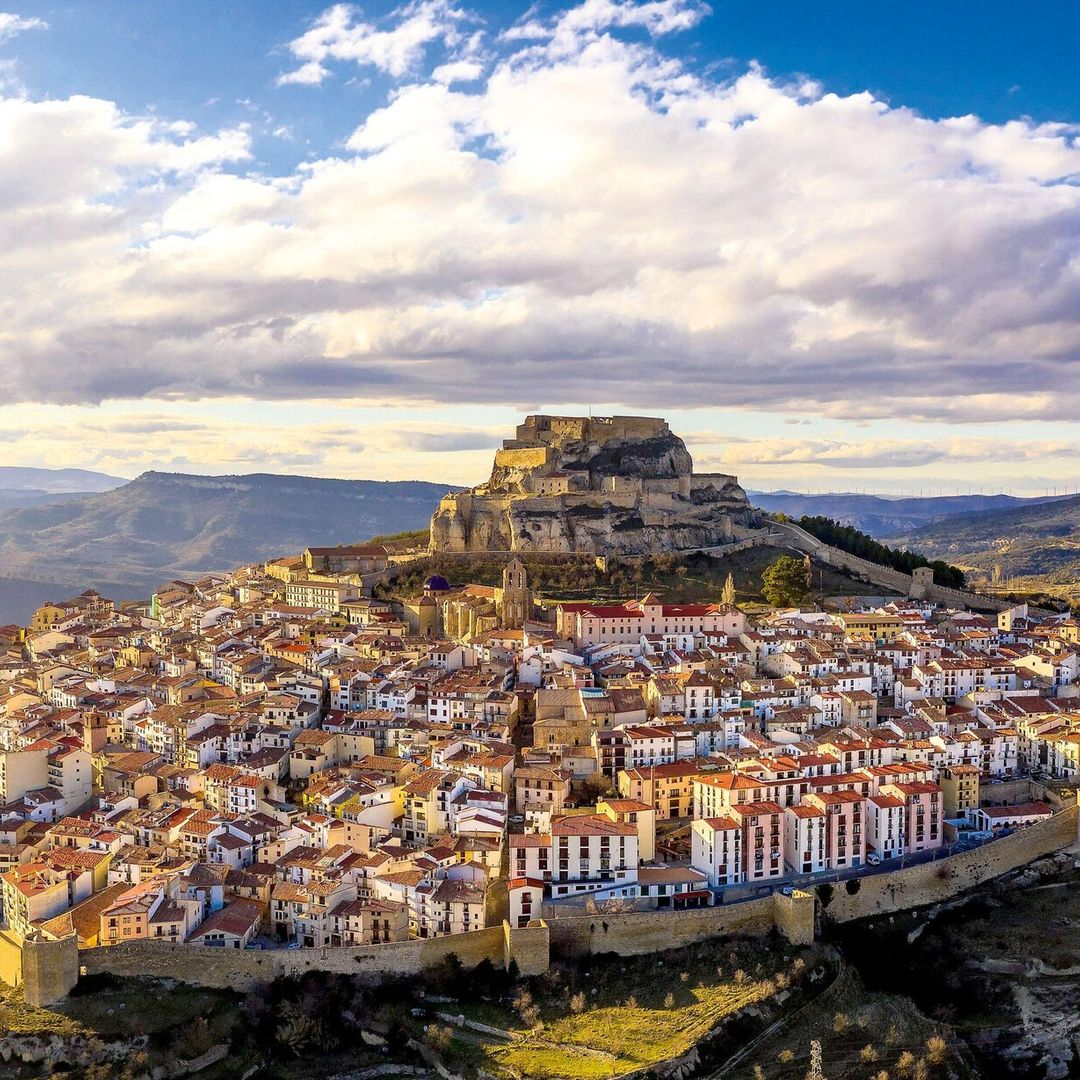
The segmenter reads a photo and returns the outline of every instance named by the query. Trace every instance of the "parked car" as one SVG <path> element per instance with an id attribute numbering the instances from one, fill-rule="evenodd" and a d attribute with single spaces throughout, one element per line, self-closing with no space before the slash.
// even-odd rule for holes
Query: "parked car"
<path id="1" fill-rule="evenodd" d="M 875 866 L 880 865 L 881 861 L 881 857 L 875 852 L 868 852 L 866 856 L 866 862 L 868 865 Z"/>

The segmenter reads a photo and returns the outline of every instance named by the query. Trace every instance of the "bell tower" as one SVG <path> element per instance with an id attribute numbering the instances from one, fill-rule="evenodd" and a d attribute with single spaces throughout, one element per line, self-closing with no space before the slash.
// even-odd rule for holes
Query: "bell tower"
<path id="1" fill-rule="evenodd" d="M 497 614 L 500 627 L 507 629 L 521 629 L 531 614 L 533 603 L 533 595 L 527 584 L 527 574 L 524 564 L 515 556 L 503 570 L 502 587 L 497 596 Z"/>

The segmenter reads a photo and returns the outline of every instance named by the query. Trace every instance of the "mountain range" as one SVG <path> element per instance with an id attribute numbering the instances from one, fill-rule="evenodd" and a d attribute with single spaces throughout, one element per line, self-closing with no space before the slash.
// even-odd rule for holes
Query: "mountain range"
<path id="1" fill-rule="evenodd" d="M 849 493 L 807 494 L 783 490 L 773 492 L 747 491 L 753 505 L 770 512 L 782 512 L 793 518 L 805 516 L 824 516 L 858 529 L 877 539 L 895 538 L 956 515 L 981 515 L 985 513 L 1025 508 L 1055 501 L 1055 497 L 1021 498 L 1002 494 L 899 498 Z"/>
<path id="2" fill-rule="evenodd" d="M 893 544 L 901 543 L 931 558 L 941 558 L 966 570 L 980 570 L 991 576 L 998 570 L 1002 578 L 1012 579 L 1015 586 L 1031 588 L 1048 588 L 1074 600 L 1080 595 L 1080 497 L 1073 496 L 990 512 L 960 514 L 910 530 L 890 539 Z"/>
<path id="3" fill-rule="evenodd" d="M 144 596 L 168 577 L 198 574 L 301 551 L 307 546 L 357 542 L 375 535 L 425 528 L 439 499 L 449 490 L 447 485 L 417 481 L 378 482 L 261 474 L 216 477 L 149 472 L 113 490 L 74 497 L 65 501 L 0 511 L 0 623 L 23 620 L 44 599 L 92 585 L 110 588 L 115 599 Z"/>
<path id="4" fill-rule="evenodd" d="M 117 599 L 142 597 L 170 576 L 189 576 L 301 551 L 306 546 L 357 542 L 376 535 L 426 528 L 433 510 L 450 485 L 420 481 L 341 480 L 270 474 L 211 476 L 148 472 L 132 481 L 79 469 L 52 470 L 0 467 L 0 622 L 25 622 L 38 604 L 94 585 Z M 767 511 L 831 517 L 881 539 L 963 567 L 992 573 L 996 564 L 1008 578 L 1047 575 L 1065 585 L 1080 578 L 1080 498 L 1022 499 L 1004 495 L 898 499 L 847 493 L 808 495 L 790 491 L 748 492 L 753 504 Z M 5 495 L 24 502 L 4 504 Z"/>
<path id="5" fill-rule="evenodd" d="M 128 483 L 125 479 L 98 472 L 76 468 L 54 469 L 8 466 L 0 466 L 0 510 L 30 506 L 66 500 L 79 495 L 107 491 Z"/>

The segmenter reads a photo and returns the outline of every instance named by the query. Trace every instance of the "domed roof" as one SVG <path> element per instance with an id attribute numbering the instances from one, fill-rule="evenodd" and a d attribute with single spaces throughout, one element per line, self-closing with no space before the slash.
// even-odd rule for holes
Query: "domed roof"
<path id="1" fill-rule="evenodd" d="M 425 592 L 448 591 L 451 587 L 446 578 L 440 575 L 433 575 L 427 579 L 424 585 Z"/>

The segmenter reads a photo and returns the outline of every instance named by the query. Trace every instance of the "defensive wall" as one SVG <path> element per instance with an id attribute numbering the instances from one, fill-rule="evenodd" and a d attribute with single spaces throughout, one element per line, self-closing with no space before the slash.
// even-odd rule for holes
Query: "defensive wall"
<path id="1" fill-rule="evenodd" d="M 74 986 L 78 977 L 78 951 L 74 935 L 68 938 L 53 938 L 40 934 L 25 939 L 9 931 L 0 931 L 0 978 L 10 986 L 22 988 L 25 1001 L 32 1006 L 42 1006 L 61 1000 Z"/>
<path id="2" fill-rule="evenodd" d="M 1023 866 L 1038 858 L 1069 848 L 1078 843 L 1078 808 L 1074 803 L 1049 819 L 1021 829 L 1013 834 L 951 857 L 886 873 L 850 879 L 858 888 L 850 894 L 847 882 L 834 883 L 829 904 L 822 904 L 824 917 L 841 923 L 884 913 L 896 912 L 949 900 L 984 883 Z"/>
<path id="3" fill-rule="evenodd" d="M 676 948 L 710 938 L 738 935 L 764 936 L 775 928 L 795 944 L 810 944 L 814 939 L 814 897 L 809 893 L 795 891 L 789 896 L 778 892 L 763 898 L 733 904 L 679 911 L 657 911 L 571 916 L 549 920 L 551 952 L 569 958 L 609 952 L 630 956 Z"/>
<path id="4" fill-rule="evenodd" d="M 0 931 L 0 979 L 22 988 L 28 1004 L 45 1005 L 63 998 L 75 985 L 81 973 L 168 977 L 193 984 L 244 990 L 278 977 L 318 970 L 378 979 L 396 975 L 415 975 L 455 955 L 466 968 L 486 961 L 504 969 L 513 963 L 524 976 L 545 972 L 553 955 L 570 958 L 610 952 L 628 956 L 661 951 L 713 938 L 737 935 L 763 936 L 775 929 L 795 945 L 814 941 L 816 897 L 812 892 L 796 889 L 742 902 L 684 911 L 602 912 L 535 921 L 525 928 L 512 928 L 508 923 L 448 937 L 351 948 L 244 950 L 142 941 L 78 951 L 74 935 L 64 939 L 30 939 Z M 971 851 L 903 869 L 830 883 L 831 896 L 819 898 L 825 919 L 842 922 L 944 902 L 1039 858 L 1080 844 L 1080 817 L 1075 799 L 1053 817 Z M 1028 781 L 1017 781 L 1014 790 L 994 792 L 1004 800 L 1029 795 Z"/>
<path id="5" fill-rule="evenodd" d="M 497 967 L 508 967 L 512 960 L 523 975 L 542 974 L 548 967 L 549 937 L 547 924 L 541 923 L 521 929 L 511 928 L 508 923 L 453 936 L 359 947 L 246 950 L 141 941 L 85 950 L 79 956 L 83 974 L 109 973 L 126 976 L 143 975 L 169 977 L 194 984 L 245 990 L 263 981 L 310 971 L 332 972 L 376 979 L 396 975 L 414 975 L 436 966 L 453 954 L 468 969 L 488 960 Z"/>
<path id="6" fill-rule="evenodd" d="M 779 534 L 772 539 L 774 543 L 781 540 L 829 565 L 844 569 L 905 595 L 990 611 L 1003 611 L 1013 606 L 1012 603 L 977 593 L 954 589 L 943 585 L 917 581 L 914 576 L 869 561 L 827 544 L 799 526 L 789 522 L 770 522 L 770 530 Z"/>

